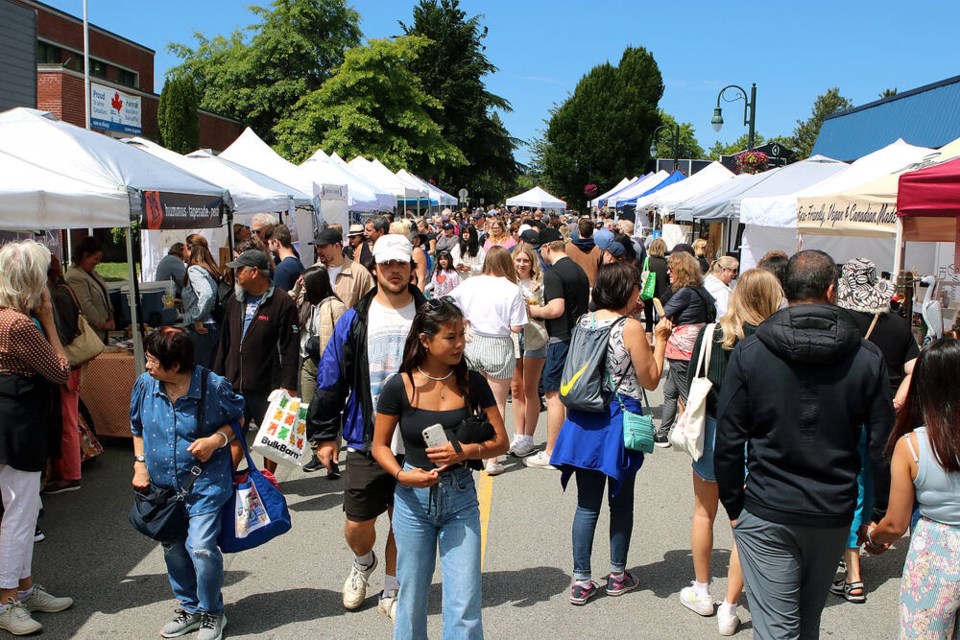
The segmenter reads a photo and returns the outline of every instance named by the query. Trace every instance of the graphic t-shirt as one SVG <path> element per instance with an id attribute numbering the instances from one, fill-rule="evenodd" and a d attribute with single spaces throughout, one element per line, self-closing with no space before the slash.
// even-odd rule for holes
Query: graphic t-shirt
<path id="1" fill-rule="evenodd" d="M 248 294 L 245 299 L 244 312 L 243 336 L 246 333 L 251 323 L 255 316 L 260 303 L 262 299 L 262 296 L 254 296 Z"/>
<path id="2" fill-rule="evenodd" d="M 374 299 L 370 304 L 368 315 L 367 340 L 367 352 L 371 389 L 372 406 L 376 408 L 384 383 L 398 371 L 403 358 L 403 348 L 416 312 L 416 307 L 414 302 L 400 309 L 392 309 L 381 304 Z M 403 449 L 396 446 L 399 442 L 399 430 L 394 439 L 394 453 L 401 453 Z"/>

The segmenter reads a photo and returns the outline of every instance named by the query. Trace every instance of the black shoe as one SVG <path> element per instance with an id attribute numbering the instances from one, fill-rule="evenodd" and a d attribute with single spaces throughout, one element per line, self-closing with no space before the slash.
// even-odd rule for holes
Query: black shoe
<path id="1" fill-rule="evenodd" d="M 654 444 L 659 447 L 666 448 L 671 446 L 668 434 L 656 434 L 654 437 Z"/>
<path id="2" fill-rule="evenodd" d="M 334 462 L 331 462 L 331 467 L 326 477 L 327 480 L 334 480 L 339 479 L 340 475 L 340 471 L 338 463 Z"/>
<path id="3" fill-rule="evenodd" d="M 310 473 L 315 472 L 325 467 L 318 458 L 316 454 L 313 454 L 312 458 L 307 464 L 303 465 L 302 470 L 305 472 Z"/>

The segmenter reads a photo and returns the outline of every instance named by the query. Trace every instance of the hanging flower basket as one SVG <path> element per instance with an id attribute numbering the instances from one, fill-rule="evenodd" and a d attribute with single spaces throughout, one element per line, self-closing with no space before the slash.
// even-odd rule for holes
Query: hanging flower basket
<path id="1" fill-rule="evenodd" d="M 591 183 L 584 186 L 584 195 L 588 198 L 592 199 L 597 195 L 599 190 L 596 184 Z"/>
<path id="2" fill-rule="evenodd" d="M 767 164 L 768 158 L 765 153 L 758 151 L 745 151 L 736 155 L 736 164 L 740 173 L 753 174 L 759 173 L 768 169 Z"/>

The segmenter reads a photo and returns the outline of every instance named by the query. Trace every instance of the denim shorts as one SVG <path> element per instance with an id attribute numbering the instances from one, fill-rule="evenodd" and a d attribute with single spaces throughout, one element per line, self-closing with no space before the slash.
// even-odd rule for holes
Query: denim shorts
<path id="1" fill-rule="evenodd" d="M 717 425 L 716 419 L 708 414 L 705 419 L 703 452 L 700 459 L 692 462 L 693 471 L 703 480 L 709 482 L 717 482 L 714 467 L 714 449 Z"/>
<path id="2" fill-rule="evenodd" d="M 523 358 L 536 359 L 545 359 L 547 354 L 547 347 L 545 346 L 539 349 L 533 350 L 523 350 Z"/>
<path id="3" fill-rule="evenodd" d="M 542 376 L 543 387 L 545 392 L 557 392 L 560 388 L 562 374 L 569 346 L 569 342 L 552 342 L 547 345 L 546 354 L 546 360 Z"/>

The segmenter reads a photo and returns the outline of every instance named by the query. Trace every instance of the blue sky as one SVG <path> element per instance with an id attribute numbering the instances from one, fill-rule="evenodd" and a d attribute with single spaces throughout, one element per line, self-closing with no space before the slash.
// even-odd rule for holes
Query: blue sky
<path id="1" fill-rule="evenodd" d="M 469 15 L 482 14 L 489 29 L 486 54 L 500 70 L 488 79 L 489 89 L 511 101 L 514 111 L 503 116 L 507 127 L 518 138 L 529 139 L 544 126 L 551 105 L 562 102 L 589 68 L 606 61 L 616 64 L 625 46 L 644 46 L 655 55 L 666 87 L 660 106 L 682 122 L 692 122 L 702 147 L 709 148 L 716 140 L 731 141 L 744 133 L 742 101 L 724 105 L 725 126 L 719 135 L 709 125 L 719 90 L 727 84 L 758 85 L 756 131 L 767 137 L 791 134 L 797 119 L 808 117 L 816 96 L 834 85 L 858 106 L 874 100 L 886 87 L 906 90 L 960 74 L 960 61 L 954 36 L 960 13 L 960 2 L 919 3 L 849 0 L 786 2 L 708 2 L 693 0 L 676 4 L 606 0 L 461 0 L 461 6 Z M 244 0 L 174 0 L 152 1 L 88 0 L 90 21 L 156 50 L 157 93 L 166 70 L 178 63 L 165 49 L 168 42 L 191 43 L 194 30 L 213 36 L 254 22 Z M 362 29 L 367 39 L 399 34 L 398 19 L 409 23 L 415 0 L 351 0 L 362 17 Z M 82 15 L 82 0 L 46 0 L 49 4 L 78 16 Z M 518 159 L 526 161 L 530 155 L 522 148 Z"/>

